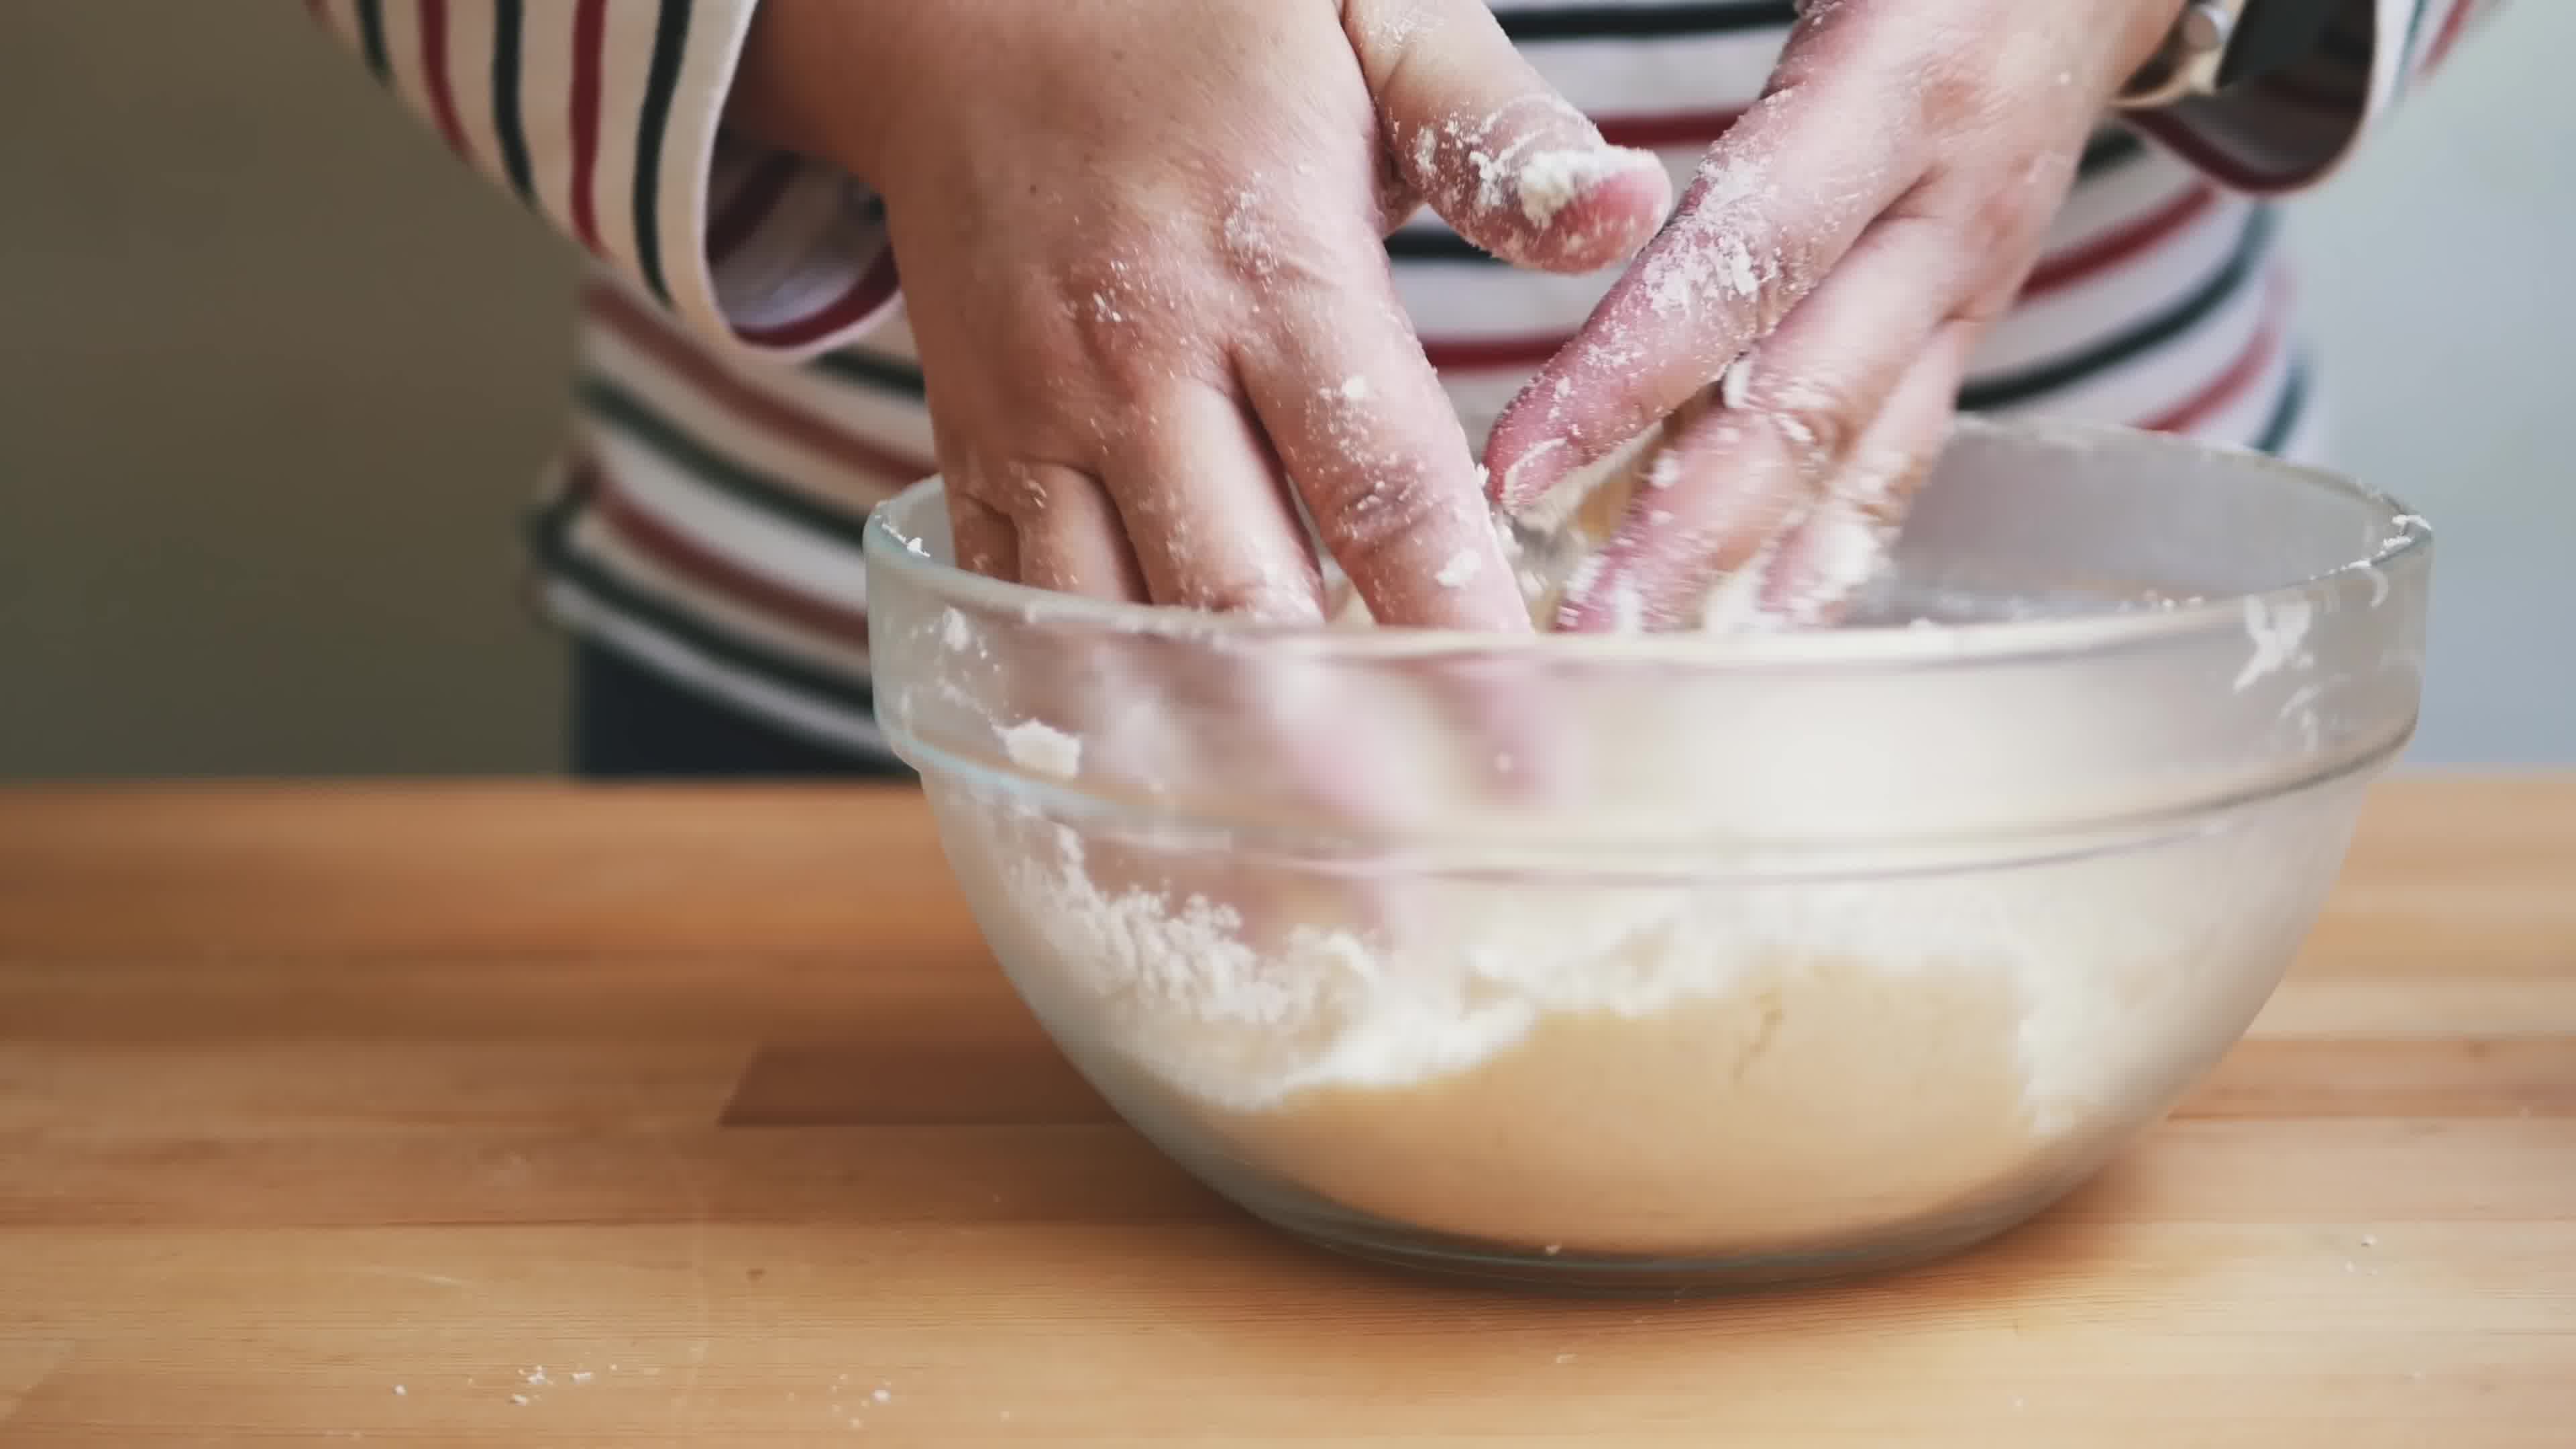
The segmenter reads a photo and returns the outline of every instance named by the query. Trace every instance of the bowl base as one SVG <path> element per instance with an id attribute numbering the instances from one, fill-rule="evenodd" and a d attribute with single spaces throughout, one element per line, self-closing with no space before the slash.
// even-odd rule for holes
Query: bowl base
<path id="1" fill-rule="evenodd" d="M 1373 1264 L 1511 1289 L 1581 1297 L 1670 1299 L 1747 1292 L 1893 1272 L 1951 1256 L 2023 1224 L 2064 1195 L 2064 1185 L 2047 1191 L 1943 1217 L 1846 1246 L 1737 1254 L 1654 1256 L 1531 1251 L 1439 1238 L 1391 1224 L 1335 1212 L 1327 1216 L 1254 1209 L 1265 1222 L 1317 1247 Z"/>

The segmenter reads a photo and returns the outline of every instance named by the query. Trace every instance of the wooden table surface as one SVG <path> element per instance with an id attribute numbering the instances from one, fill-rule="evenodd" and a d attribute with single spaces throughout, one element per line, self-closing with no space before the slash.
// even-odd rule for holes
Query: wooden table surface
<path id="1" fill-rule="evenodd" d="M 1016 1005 L 976 942 L 915 798 L 895 792 L 590 791 L 548 785 L 117 788 L 0 792 L 0 1446 L 379 1441 L 421 1444 L 1739 1444 L 1769 1446 L 2576 1446 L 2576 778 L 2410 780 L 2381 788 L 2328 920 L 2254 1033 L 2174 1119 L 2054 1214 L 1985 1250 L 1903 1276 L 1821 1290 L 1676 1305 L 1534 1301 L 1347 1265 L 1247 1223 L 1113 1122 Z"/>

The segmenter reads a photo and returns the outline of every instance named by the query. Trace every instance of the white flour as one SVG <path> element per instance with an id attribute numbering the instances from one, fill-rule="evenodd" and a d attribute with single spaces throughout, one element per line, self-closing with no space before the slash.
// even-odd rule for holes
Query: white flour
<path id="1" fill-rule="evenodd" d="M 1534 226 L 1543 228 L 1551 224 L 1559 212 L 1601 181 L 1656 164 L 1651 153 L 1602 147 L 1591 149 L 1562 149 L 1537 152 L 1520 161 L 1516 187 L 1522 215 Z"/>
<path id="2" fill-rule="evenodd" d="M 939 801 L 952 851 L 998 950 L 1034 1006 L 1085 1066 L 1128 1084 L 1121 1106 L 1346 1204 L 1445 1232 L 1639 1252 L 1854 1229 L 1968 1197 L 2143 1111 L 2251 1018 L 2332 866 L 2307 807 L 2291 802 L 2233 832 L 2164 849 L 1979 875 L 1825 884 L 1592 885 L 1411 877 L 1352 880 L 1242 864 L 1193 846 L 1097 841 L 1017 808 L 950 796 Z"/>
<path id="3" fill-rule="evenodd" d="M 1000 739 L 1009 758 L 1017 765 L 1060 779 L 1071 779 L 1079 773 L 1082 745 L 1081 739 L 1038 720 L 1030 720 L 999 730 Z"/>
<path id="4" fill-rule="evenodd" d="M 1155 1136 L 1379 1218 L 1479 1240 L 1600 1252 L 1675 1252 L 1846 1238 L 1992 1198 L 2148 1110 L 2250 1020 L 2332 872 L 2348 795 L 2290 798 L 2164 845 L 1965 874 L 1922 871 L 1857 882 L 1799 882 L 1729 873 L 1754 863 L 1683 854 L 1603 884 L 1571 856 L 1532 876 L 1450 874 L 1410 861 L 1323 862 L 1247 855 L 1234 842 L 1162 837 L 1151 813 L 1071 820 L 935 782 L 944 841 L 997 953 L 1066 1048 Z M 1831 728 L 1786 731 L 1687 714 L 1587 722 L 1618 731 L 1612 766 L 1646 772 L 1611 794 L 1669 818 L 1724 822 L 1754 841 L 1794 836 L 1821 813 L 1864 837 L 1944 818 L 1943 789 L 1838 749 Z M 1550 498 L 1552 533 L 1502 527 L 1508 557 L 1537 616 L 1584 583 L 1607 529 L 1644 487 L 1653 430 Z M 1485 786 L 1465 783 L 1455 732 L 1402 717 L 1416 704 L 1379 691 L 1327 715 L 1336 730 L 1370 724 L 1371 776 L 1421 794 L 1415 813 L 1472 842 Z M 1812 588 L 1784 601 L 1800 617 L 1875 569 L 1892 464 L 1820 504 L 1797 541 Z M 2028 732 L 2032 748 L 2123 729 L 2116 702 L 2037 687 L 1996 696 L 1994 728 Z M 1032 718 L 995 729 L 1010 762 L 1033 774 L 1073 779 L 1086 759 L 1083 739 Z M 1095 773 L 1127 778 L 1121 759 L 1167 759 L 1160 712 L 1097 717 Z M 1713 626 L 1764 627 L 1769 553 L 1737 571 L 1707 602 Z M 2248 613 L 2249 675 L 2296 666 L 2308 620 Z M 1790 756 L 1783 784 L 1709 768 L 1746 740 Z M 1993 786 L 1999 807 L 2059 775 L 2024 766 L 2020 746 Z M 953 612 L 935 625 L 951 652 L 979 641 Z M 1327 388 L 1317 405 L 1348 408 L 1368 400 L 1366 384 Z M 1456 588 L 1483 566 L 1463 551 L 1434 580 Z M 1364 628 L 1366 609 L 1341 585 L 1333 617 Z"/>
<path id="5" fill-rule="evenodd" d="M 2043 1130 L 2059 1130 L 2126 1072 L 2121 1015 L 2159 987 L 2186 986 L 2216 963 L 2186 959 L 2206 943 L 2191 927 L 2139 917 L 2171 869 L 2056 867 L 2024 883 L 1899 882 L 1742 888 L 1461 890 L 1427 885 L 1403 898 L 1400 927 L 1376 919 L 1385 903 L 1346 892 L 1326 912 L 1248 921 L 1244 905 L 1095 877 L 1083 839 L 1067 826 L 1012 823 L 1039 832 L 1001 873 L 1006 893 L 1073 984 L 1143 1025 L 1123 1043 L 1173 1084 L 1228 1108 L 1261 1109 L 1320 1085 L 1407 1086 L 1475 1062 L 1518 1040 L 1544 1012 L 1649 1017 L 1685 999 L 1719 999 L 1779 961 L 1855 961 L 1891 983 L 1933 972 L 1986 976 L 2006 985 L 2024 1012 L 2015 1050 L 2025 1106 Z M 1242 1071 L 1239 1044 L 1208 1053 L 1202 1030 L 1251 1026 L 1283 1045 L 1266 1070 Z M 2065 882 L 2082 877 L 2090 887 L 2069 897 Z"/>
<path id="6" fill-rule="evenodd" d="M 1254 854 L 1228 836 L 1172 835 L 1153 811 L 1051 818 L 1029 803 L 933 779 L 943 839 L 994 949 L 1052 1032 L 1128 1114 L 1166 1143 L 1382 1219 L 1482 1241 L 1606 1253 L 1752 1251 L 1853 1239 L 2023 1191 L 2157 1104 L 2252 1018 L 2331 875 L 2349 793 L 2282 800 L 2164 845 L 1963 874 L 1914 870 L 1851 883 L 1765 878 L 1763 861 L 1694 854 L 1627 862 L 1610 885 L 1575 851 L 1528 873 L 1453 873 L 1410 859 L 1328 861 Z M 1687 710 L 1573 722 L 1617 734 L 1584 768 L 1627 773 L 1589 823 L 1613 831 L 1684 819 L 1760 842 L 1824 821 L 1891 839 L 1945 817 L 1951 781 L 1920 781 L 1838 745 L 1826 714 L 1811 729 L 1695 716 Z M 1439 711 L 1375 688 L 1343 700 L 1308 683 L 1299 710 L 1338 731 L 1368 720 L 1368 789 L 1404 791 L 1411 818 L 1454 822 L 1449 837 L 1474 844 L 1493 787 Z M 1102 780 L 1212 782 L 1164 710 L 1084 714 L 1101 738 L 1089 741 L 1034 718 L 994 727 L 1009 761 L 1032 776 L 1074 779 L 1098 746 Z M 1995 696 L 1995 726 L 2027 734 L 2035 769 L 1993 778 L 1995 807 L 2058 799 L 2048 740 L 2101 738 L 2125 727 L 2119 707 L 2077 682 Z M 951 657 L 982 663 L 972 626 L 947 614 L 928 624 Z M 2266 618 L 2250 632 L 2270 656 L 2296 653 L 2296 621 Z M 1752 776 L 1713 767 L 1747 746 L 1779 753 L 1779 769 Z M 1271 704 L 1245 702 L 1245 728 L 1279 717 Z M 1774 705 L 1806 717 L 1794 690 Z"/>

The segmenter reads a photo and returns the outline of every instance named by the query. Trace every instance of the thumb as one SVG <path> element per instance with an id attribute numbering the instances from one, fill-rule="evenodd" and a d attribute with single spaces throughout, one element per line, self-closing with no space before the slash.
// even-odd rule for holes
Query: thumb
<path id="1" fill-rule="evenodd" d="M 1654 234 L 1670 208 L 1670 180 L 1652 152 L 1612 146 L 1521 57 L 1481 0 L 1350 0 L 1344 22 L 1377 108 L 1389 155 L 1401 179 L 1466 239 L 1505 261 L 1551 271 L 1584 273 L 1625 260 Z"/>

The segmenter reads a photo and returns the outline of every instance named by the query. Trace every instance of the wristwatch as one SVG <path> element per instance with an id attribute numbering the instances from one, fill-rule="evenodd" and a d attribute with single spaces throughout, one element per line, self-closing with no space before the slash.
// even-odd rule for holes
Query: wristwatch
<path id="1" fill-rule="evenodd" d="M 2128 110 L 2163 106 L 2193 96 L 2216 95 L 2313 55 L 2330 23 L 2350 0 L 2192 0 L 2184 5 L 2162 47 L 2115 97 L 2114 105 Z"/>

